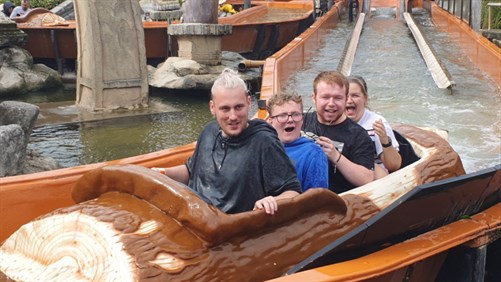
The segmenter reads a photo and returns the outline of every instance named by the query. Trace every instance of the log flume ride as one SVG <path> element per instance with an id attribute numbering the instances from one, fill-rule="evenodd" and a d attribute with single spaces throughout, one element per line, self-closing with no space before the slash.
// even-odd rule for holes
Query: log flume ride
<path id="1" fill-rule="evenodd" d="M 232 25 L 232 33 L 222 38 L 222 50 L 239 53 L 250 59 L 264 59 L 287 44 L 311 25 L 314 11 L 313 2 L 308 0 L 292 0 L 288 1 L 253 1 L 253 6 L 234 15 L 218 19 L 220 24 Z M 57 64 L 59 68 L 70 67 L 77 58 L 76 25 L 75 20 L 65 20 L 45 9 L 35 8 L 24 17 L 17 20 L 17 26 L 28 35 L 29 39 L 24 48 L 37 60 L 51 64 Z M 168 35 L 167 30 L 169 23 L 165 21 L 143 21 L 145 39 L 146 57 L 153 62 L 160 62 L 177 53 L 178 48 L 177 39 Z M 226 1 L 235 5 L 242 6 L 242 1 Z"/>
<path id="2" fill-rule="evenodd" d="M 21 281 L 37 279 L 56 281 L 79 280 L 136 280 L 161 279 L 222 281 L 257 281 L 278 277 L 303 260 L 370 219 L 419 185 L 464 174 L 460 158 L 446 140 L 433 132 L 406 125 L 394 127 L 412 142 L 420 160 L 384 178 L 339 195 L 324 189 L 315 189 L 292 199 L 279 202 L 279 214 L 268 216 L 261 211 L 253 211 L 232 215 L 225 214 L 204 202 L 187 188 L 158 173 L 143 167 L 128 165 L 105 166 L 89 171 L 77 180 L 72 191 L 66 188 L 65 193 L 71 193 L 76 205 L 60 208 L 23 226 L 6 240 L 0 249 L 0 271 L 9 278 Z"/>
<path id="3" fill-rule="evenodd" d="M 290 274 L 278 279 L 328 281 L 379 278 L 394 270 L 401 279 L 428 270 L 431 264 L 444 261 L 443 251 L 476 238 L 480 239 L 476 244 L 499 238 L 501 222 L 501 175 L 499 166 L 467 176 L 458 155 L 445 139 L 434 131 L 407 125 L 394 125 L 394 129 L 407 139 L 420 159 L 386 177 L 339 195 L 324 189 L 313 189 L 295 198 L 279 201 L 279 213 L 269 217 L 260 210 L 228 215 L 205 203 L 187 188 L 147 168 L 155 166 L 172 166 L 185 162 L 194 151 L 194 144 L 125 159 L 28 175 L 0 178 L 0 240 L 5 240 L 0 248 L 0 279 L 56 281 L 106 281 L 110 280 L 131 281 L 161 280 L 190 281 L 260 281 Z M 280 65 L 288 62 L 286 56 L 297 54 L 294 48 L 286 48 L 265 62 L 261 98 L 266 99 L 278 87 L 267 83 L 283 80 L 294 64 Z M 335 24 L 337 14 L 345 3 L 340 2 L 298 39 L 295 44 L 313 44 L 325 25 Z M 367 255 L 374 257 L 349 261 L 349 254 Z M 419 264 L 419 261 L 440 252 L 435 261 Z"/>

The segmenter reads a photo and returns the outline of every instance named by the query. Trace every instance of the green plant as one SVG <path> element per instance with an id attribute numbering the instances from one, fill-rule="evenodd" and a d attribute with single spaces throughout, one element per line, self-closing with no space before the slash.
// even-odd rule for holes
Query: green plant
<path id="1" fill-rule="evenodd" d="M 501 7 L 491 7 L 491 29 L 501 29 Z M 487 3 L 501 3 L 501 0 L 482 0 L 482 20 L 481 25 L 483 29 L 487 29 L 489 20 L 488 19 L 488 10 Z"/>

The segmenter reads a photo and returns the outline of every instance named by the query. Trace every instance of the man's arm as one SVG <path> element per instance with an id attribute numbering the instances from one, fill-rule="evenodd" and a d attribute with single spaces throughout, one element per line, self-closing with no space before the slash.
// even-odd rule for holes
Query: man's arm
<path id="1" fill-rule="evenodd" d="M 151 169 L 159 172 L 166 175 L 174 180 L 182 183 L 186 185 L 188 185 L 189 179 L 189 173 L 187 168 L 185 164 L 184 164 L 173 167 L 165 168 L 152 167 Z"/>
<path id="2" fill-rule="evenodd" d="M 320 145 L 327 156 L 327 157 L 333 164 L 343 175 L 349 182 L 356 186 L 360 186 L 368 183 L 374 180 L 374 172 L 371 170 L 361 165 L 354 163 L 347 158 L 342 155 L 336 148 L 334 144 L 330 139 L 326 137 L 320 136 L 317 142 Z"/>
<path id="3" fill-rule="evenodd" d="M 255 202 L 254 210 L 259 209 L 264 209 L 266 214 L 268 214 L 273 215 L 277 210 L 278 209 L 277 200 L 291 198 L 300 194 L 296 191 L 288 190 L 277 196 L 268 196 L 259 200 Z"/>

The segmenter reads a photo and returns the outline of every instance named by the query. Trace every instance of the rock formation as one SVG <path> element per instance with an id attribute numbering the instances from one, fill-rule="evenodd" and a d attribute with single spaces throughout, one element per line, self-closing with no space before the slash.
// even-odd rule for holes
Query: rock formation
<path id="1" fill-rule="evenodd" d="M 29 139 L 39 113 L 39 108 L 31 104 L 21 102 L 5 101 L 0 104 L 0 177 L 20 174 L 37 172 L 59 168 L 59 166 L 53 159 L 41 157 L 40 154 L 32 150 L 27 150 Z"/>
<path id="2" fill-rule="evenodd" d="M 219 76 L 222 70 L 227 67 L 235 70 L 238 69 L 238 64 L 246 59 L 239 54 L 232 52 L 227 52 L 223 51 L 221 65 L 209 66 L 198 63 L 193 60 L 177 57 L 170 57 L 156 68 L 148 65 L 149 84 L 154 87 L 172 89 L 197 89 L 210 90 L 215 79 Z M 249 69 L 240 73 L 243 80 L 252 85 L 257 84 L 261 74 L 259 68 Z"/>
<path id="3" fill-rule="evenodd" d="M 38 90 L 62 86 L 62 79 L 60 74 L 56 71 L 42 64 L 34 64 L 32 56 L 25 50 L 19 47 L 25 44 L 27 39 L 27 35 L 16 27 L 16 23 L 7 18 L 0 12 L 0 96 L 5 95 L 12 95 L 25 93 Z"/>

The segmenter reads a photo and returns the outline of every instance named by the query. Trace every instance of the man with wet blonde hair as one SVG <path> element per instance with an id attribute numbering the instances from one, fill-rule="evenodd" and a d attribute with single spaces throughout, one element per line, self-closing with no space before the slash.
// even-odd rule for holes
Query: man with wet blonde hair
<path id="1" fill-rule="evenodd" d="M 268 214 L 274 214 L 277 210 L 277 200 L 298 195 L 301 191 L 294 168 L 277 136 L 276 131 L 266 122 L 262 120 L 248 120 L 251 102 L 245 82 L 232 69 L 225 69 L 214 83 L 211 91 L 210 110 L 216 120 L 207 124 L 200 135 L 193 155 L 186 164 L 170 168 L 154 168 L 173 179 L 186 184 L 206 201 L 227 213 L 235 213 L 258 209 L 262 209 Z"/>

